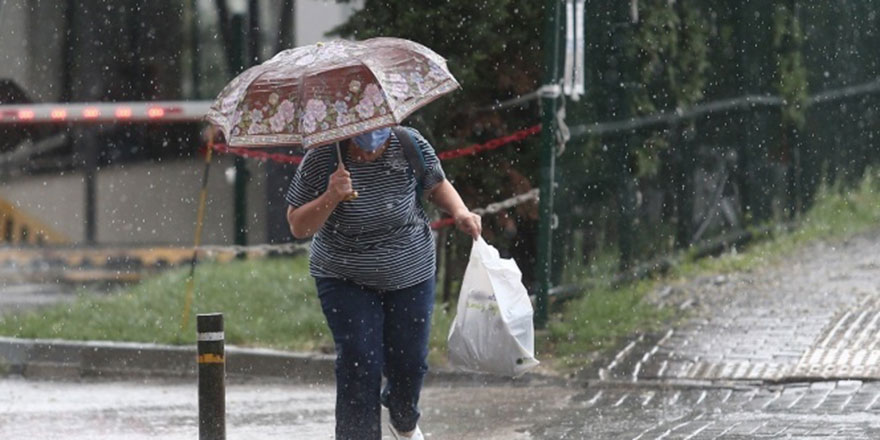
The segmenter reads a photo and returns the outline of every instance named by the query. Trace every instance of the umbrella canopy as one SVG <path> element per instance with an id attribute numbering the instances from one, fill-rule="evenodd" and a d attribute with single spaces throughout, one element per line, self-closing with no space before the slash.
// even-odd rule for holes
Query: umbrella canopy
<path id="1" fill-rule="evenodd" d="M 458 83 L 448 70 L 444 59 L 423 45 L 400 38 L 375 38 L 358 42 L 340 40 L 295 48 L 281 52 L 263 64 L 250 68 L 231 81 L 221 92 L 212 106 L 207 119 L 223 131 L 228 144 L 235 146 L 299 145 L 309 148 L 334 142 L 380 128 L 396 125 L 420 107 L 459 87 Z"/>

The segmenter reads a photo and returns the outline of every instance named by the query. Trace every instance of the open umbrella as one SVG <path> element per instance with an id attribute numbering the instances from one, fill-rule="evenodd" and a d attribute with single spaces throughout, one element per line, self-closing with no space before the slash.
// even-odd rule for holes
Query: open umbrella
<path id="1" fill-rule="evenodd" d="M 341 40 L 300 47 L 283 51 L 264 63 L 246 70 L 227 85 L 216 99 L 207 118 L 222 130 L 229 145 L 236 146 L 300 145 L 307 148 L 331 143 L 380 128 L 397 125 L 419 108 L 460 86 L 448 70 L 444 59 L 423 45 L 400 38 L 375 38 L 358 42 Z"/>

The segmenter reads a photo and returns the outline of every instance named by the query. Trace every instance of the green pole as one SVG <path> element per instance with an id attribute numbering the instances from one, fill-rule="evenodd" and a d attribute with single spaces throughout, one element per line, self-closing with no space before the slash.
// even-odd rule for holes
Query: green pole
<path id="1" fill-rule="evenodd" d="M 538 242 L 536 272 L 536 307 L 535 324 L 537 328 L 544 328 L 548 320 L 548 295 L 551 285 L 552 239 L 554 183 L 556 148 L 556 132 L 557 128 L 556 115 L 558 93 L 544 92 L 541 99 L 542 126 L 541 137 L 541 162 Z M 561 22 L 561 0 L 547 0 L 545 7 L 544 62 L 544 86 L 556 86 L 558 77 L 559 41 Z"/>

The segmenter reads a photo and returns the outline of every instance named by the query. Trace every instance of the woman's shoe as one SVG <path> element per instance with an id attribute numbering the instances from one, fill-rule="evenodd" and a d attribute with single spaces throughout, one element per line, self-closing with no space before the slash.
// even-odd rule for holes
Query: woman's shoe
<path id="1" fill-rule="evenodd" d="M 390 430 L 393 436 L 397 440 L 424 440 L 424 437 L 418 425 L 413 432 L 409 437 L 404 436 L 397 431 L 393 426 L 389 424 Z"/>

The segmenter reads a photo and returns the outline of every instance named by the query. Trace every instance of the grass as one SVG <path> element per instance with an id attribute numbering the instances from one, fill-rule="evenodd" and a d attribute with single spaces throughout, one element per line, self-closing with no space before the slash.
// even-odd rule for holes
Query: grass
<path id="1" fill-rule="evenodd" d="M 570 367 L 574 368 L 582 366 L 590 361 L 589 354 L 611 348 L 624 338 L 636 331 L 648 331 L 657 328 L 673 316 L 670 310 L 656 307 L 644 301 L 643 297 L 653 286 L 653 282 L 645 281 L 617 288 L 607 285 L 592 289 L 584 296 L 567 304 L 564 311 L 555 316 L 549 327 L 549 360 L 557 367 L 565 368 Z"/>
<path id="2" fill-rule="evenodd" d="M 149 342 L 167 344 L 195 344 L 194 314 L 223 311 L 225 320 L 226 340 L 231 344 L 301 350 L 313 350 L 332 346 L 311 279 L 307 276 L 307 260 L 301 257 L 263 260 L 239 261 L 230 264 L 212 263 L 200 265 L 196 274 L 196 288 L 192 311 L 187 327 L 181 330 L 184 289 L 188 269 L 177 269 L 161 274 L 115 294 L 100 294 L 82 290 L 71 304 L 61 304 L 22 315 L 7 317 L 0 321 L 0 334 L 26 338 L 60 338 L 76 340 L 109 340 Z"/>
<path id="3" fill-rule="evenodd" d="M 857 188 L 845 191 L 839 187 L 823 188 L 812 209 L 803 216 L 794 231 L 777 230 L 770 239 L 757 242 L 744 251 L 732 252 L 716 258 L 688 259 L 663 277 L 612 287 L 607 274 L 614 272 L 615 258 L 599 258 L 593 266 L 579 271 L 586 295 L 565 304 L 564 308 L 553 315 L 548 331 L 540 333 L 537 343 L 539 357 L 552 367 L 563 370 L 583 366 L 590 358 L 585 355 L 613 347 L 634 332 L 657 330 L 675 316 L 672 311 L 658 308 L 644 300 L 646 294 L 662 285 L 681 282 L 698 275 L 746 270 L 767 264 L 811 241 L 844 237 L 875 227 L 880 219 L 880 193 L 876 176 L 871 172 Z M 304 257 L 202 264 L 198 269 L 193 314 L 221 311 L 225 314 L 227 343 L 240 346 L 255 346 L 289 350 L 331 351 L 332 344 Z M 0 335 L 27 338 L 60 338 L 76 340 L 107 340 L 149 342 L 165 344 L 195 344 L 194 319 L 190 319 L 187 327 L 180 332 L 186 269 L 178 269 L 161 274 L 111 295 L 81 291 L 75 301 L 0 320 Z M 434 366 L 445 362 L 446 339 L 454 312 L 454 304 L 448 311 L 438 303 L 434 315 L 429 359 Z"/>
<path id="4" fill-rule="evenodd" d="M 297 257 L 201 264 L 196 273 L 196 287 L 191 316 L 186 327 L 181 331 L 184 292 L 188 269 L 175 269 L 150 278 L 139 284 L 108 295 L 81 289 L 75 302 L 57 305 L 20 315 L 13 315 L 0 319 L 0 334 L 20 338 L 53 338 L 73 340 L 105 340 L 176 344 L 195 344 L 195 317 L 199 313 L 224 312 L 226 342 L 231 345 L 272 348 L 286 350 L 331 352 L 333 345 L 316 293 L 313 280 L 308 274 L 308 262 L 305 256 Z M 445 340 L 453 316 L 438 305 L 434 314 L 430 359 L 435 364 L 444 362 Z"/>

